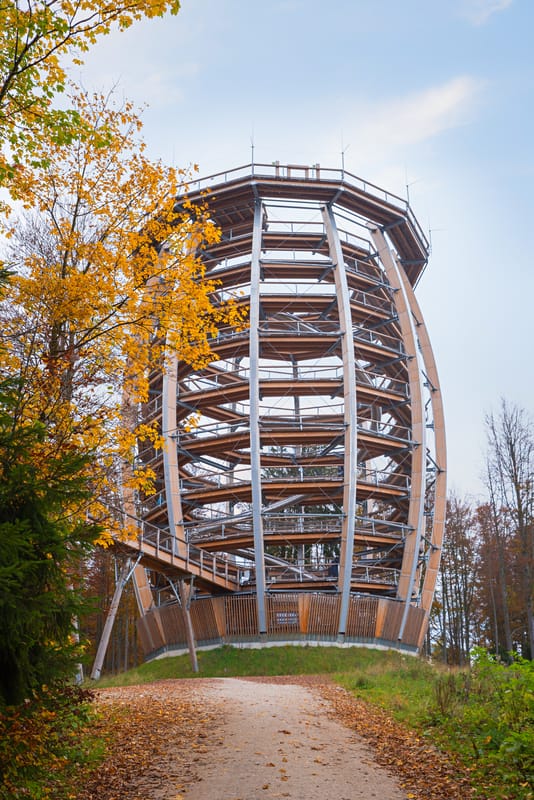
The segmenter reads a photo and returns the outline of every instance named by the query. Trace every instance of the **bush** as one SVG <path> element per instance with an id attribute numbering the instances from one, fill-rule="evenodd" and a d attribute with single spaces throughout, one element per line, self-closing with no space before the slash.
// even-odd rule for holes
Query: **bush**
<path id="1" fill-rule="evenodd" d="M 18 706 L 5 707 L 0 713 L 0 800 L 12 800 L 19 796 L 39 800 L 52 799 L 59 800 L 74 796 L 68 792 L 69 776 L 74 776 L 80 765 L 99 758 L 100 748 L 84 734 L 92 716 L 90 708 L 91 692 L 76 687 L 58 685 L 44 688 L 33 699 Z"/>
<path id="2" fill-rule="evenodd" d="M 501 793 L 494 796 L 505 798 L 533 798 L 534 772 L 534 663 L 516 658 L 510 666 L 500 663 L 480 648 L 473 652 L 473 663 L 470 671 L 440 677 L 436 682 L 431 721 L 442 743 L 452 746 L 466 758 L 474 760 L 476 769 L 483 783 L 485 774 L 501 785 Z"/>

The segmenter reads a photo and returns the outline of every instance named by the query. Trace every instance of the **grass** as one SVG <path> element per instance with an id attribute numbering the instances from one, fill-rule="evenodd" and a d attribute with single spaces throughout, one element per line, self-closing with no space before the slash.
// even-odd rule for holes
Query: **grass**
<path id="1" fill-rule="evenodd" d="M 423 718 L 432 702 L 435 680 L 442 670 L 418 658 L 397 652 L 365 648 L 343 648 L 324 646 L 285 646 L 258 649 L 226 646 L 198 653 L 199 673 L 193 673 L 188 655 L 172 656 L 148 662 L 119 675 L 104 677 L 95 685 L 99 688 L 141 684 L 164 679 L 290 675 L 329 675 L 338 683 L 358 697 L 368 700 L 390 710 L 397 719 L 415 726 Z"/>
<path id="2" fill-rule="evenodd" d="M 383 651 L 360 648 L 348 648 L 305 646 L 282 646 L 259 649 L 224 646 L 216 649 L 198 652 L 199 673 L 192 672 L 188 655 L 172 656 L 148 662 L 122 674 L 104 677 L 96 684 L 97 688 L 140 684 L 165 679 L 183 678 L 230 677 L 344 673 L 364 675 L 383 672 L 394 674 L 405 664 L 409 664 L 418 660 L 392 651 Z"/>

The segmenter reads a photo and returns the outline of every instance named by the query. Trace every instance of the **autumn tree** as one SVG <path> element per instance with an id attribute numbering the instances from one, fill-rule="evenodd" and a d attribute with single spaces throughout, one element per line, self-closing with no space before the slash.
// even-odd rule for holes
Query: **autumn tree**
<path id="1" fill-rule="evenodd" d="M 451 493 L 447 502 L 446 529 L 442 553 L 440 576 L 437 596 L 439 600 L 440 642 L 444 660 L 449 663 L 462 665 L 468 663 L 470 651 L 474 644 L 477 622 L 475 595 L 477 568 L 477 541 L 474 516 L 471 504 Z"/>
<path id="2" fill-rule="evenodd" d="M 66 63 L 69 58 L 80 63 L 80 57 L 100 37 L 109 33 L 113 26 L 123 31 L 137 20 L 162 16 L 166 11 L 176 15 L 180 6 L 178 0 L 117 0 L 113 3 L 102 0 L 4 0 L 0 6 L 0 158 L 0 185 L 8 186 L 13 195 L 24 199 L 24 181 L 20 182 L 21 168 L 31 162 L 44 162 L 45 154 L 41 153 L 41 143 L 52 141 L 56 144 L 66 143 L 84 127 L 84 121 L 77 108 L 60 109 L 53 103 L 56 96 L 64 91 L 66 83 Z"/>
<path id="3" fill-rule="evenodd" d="M 504 660 L 508 660 L 511 652 L 515 649 L 513 640 L 514 622 L 514 613 L 517 608 L 514 596 L 514 575 L 513 542 L 514 530 L 511 518 L 506 508 L 497 507 L 494 495 L 490 495 L 490 500 L 478 506 L 475 512 L 479 543 L 478 552 L 479 569 L 476 594 L 476 600 L 481 622 L 481 639 L 479 643 Z"/>
<path id="4" fill-rule="evenodd" d="M 234 304 L 214 302 L 215 284 L 205 279 L 198 251 L 219 238 L 206 209 L 190 206 L 185 196 L 177 200 L 184 175 L 147 159 L 139 136 L 140 120 L 128 102 L 117 108 L 107 96 L 72 95 L 72 106 L 92 127 L 67 145 L 50 141 L 41 147 L 47 168 L 36 168 L 26 191 L 35 211 L 13 222 L 8 231 L 11 243 L 7 262 L 14 274 L 9 302 L 3 309 L 3 332 L 7 372 L 21 376 L 25 388 L 20 404 L 28 418 L 40 419 L 48 426 L 55 449 L 75 447 L 98 454 L 92 476 L 95 497 L 106 500 L 103 505 L 96 502 L 91 512 L 98 518 L 106 511 L 114 477 L 123 488 L 128 481 L 137 489 L 150 484 L 151 472 L 138 470 L 133 463 L 137 439 L 149 438 L 160 448 L 159 430 L 134 419 L 134 425 L 124 423 L 125 396 L 133 409 L 148 399 L 148 369 L 164 369 L 164 348 L 180 352 L 180 358 L 198 366 L 211 358 L 209 342 L 221 323 L 231 324 L 239 318 Z"/>
<path id="5" fill-rule="evenodd" d="M 487 459 L 488 477 L 497 508 L 502 509 L 511 521 L 513 528 L 510 545 L 514 554 L 514 587 L 519 590 L 523 612 L 522 617 L 525 645 L 523 656 L 534 657 L 534 423 L 525 410 L 502 400 L 499 413 L 488 415 L 486 422 L 488 449 Z"/>

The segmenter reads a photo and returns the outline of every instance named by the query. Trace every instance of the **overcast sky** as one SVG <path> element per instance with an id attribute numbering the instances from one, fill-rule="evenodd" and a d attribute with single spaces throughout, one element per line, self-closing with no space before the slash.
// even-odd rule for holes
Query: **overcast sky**
<path id="1" fill-rule="evenodd" d="M 449 485 L 460 493 L 483 494 L 484 415 L 497 410 L 501 395 L 534 413 L 532 354 L 531 350 L 534 286 L 530 238 L 534 223 L 534 65 L 533 61 L 534 1 L 526 0 L 247 0 L 183 0 L 179 15 L 137 25 L 125 33 L 111 35 L 88 54 L 81 77 L 87 89 L 108 89 L 114 82 L 127 97 L 149 105 L 143 118 L 150 154 L 181 167 L 197 162 L 202 176 L 251 162 L 251 140 L 256 161 L 340 166 L 342 150 L 347 170 L 403 196 L 407 195 L 424 230 L 431 230 L 432 259 L 419 285 L 418 295 L 432 340 L 443 391 L 448 436 Z"/>

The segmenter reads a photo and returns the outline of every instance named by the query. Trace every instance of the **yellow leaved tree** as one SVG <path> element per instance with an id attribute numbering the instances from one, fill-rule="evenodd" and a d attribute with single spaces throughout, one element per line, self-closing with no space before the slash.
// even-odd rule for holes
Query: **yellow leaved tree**
<path id="1" fill-rule="evenodd" d="M 179 0 L 73 0 L 3 0 L 0 7 L 0 186 L 7 186 L 13 196 L 25 198 L 19 180 L 21 172 L 28 161 L 41 162 L 40 141 L 50 139 L 59 144 L 68 142 L 84 123 L 76 109 L 59 109 L 54 103 L 55 96 L 64 91 L 66 83 L 65 65 L 67 57 L 81 64 L 80 56 L 101 36 L 109 33 L 113 26 L 123 30 L 142 18 L 160 17 L 166 13 L 177 14 L 180 6 Z"/>
<path id="2" fill-rule="evenodd" d="M 140 120 L 130 103 L 116 107 L 110 97 L 79 92 L 71 97 L 72 107 L 85 121 L 84 133 L 67 144 L 49 140 L 40 144 L 44 166 L 34 168 L 23 193 L 32 210 L 9 224 L 9 268 L 14 272 L 8 303 L 3 303 L 2 335 L 7 375 L 19 375 L 23 383 L 20 414 L 45 423 L 49 434 L 43 445 L 41 464 L 46 464 L 46 447 L 76 449 L 94 455 L 91 477 L 95 500 L 90 514 L 100 519 L 115 505 L 116 484 L 146 489 L 152 474 L 132 468 L 137 438 L 150 438 L 160 447 L 160 431 L 135 418 L 138 404 L 148 401 L 148 370 L 164 368 L 163 347 L 179 353 L 180 357 L 197 366 L 211 358 L 209 342 L 221 324 L 240 324 L 240 312 L 232 302 L 218 303 L 213 282 L 205 280 L 198 252 L 218 239 L 219 231 L 210 221 L 207 208 L 191 207 L 181 187 L 186 175 L 147 159 L 139 136 Z"/>

